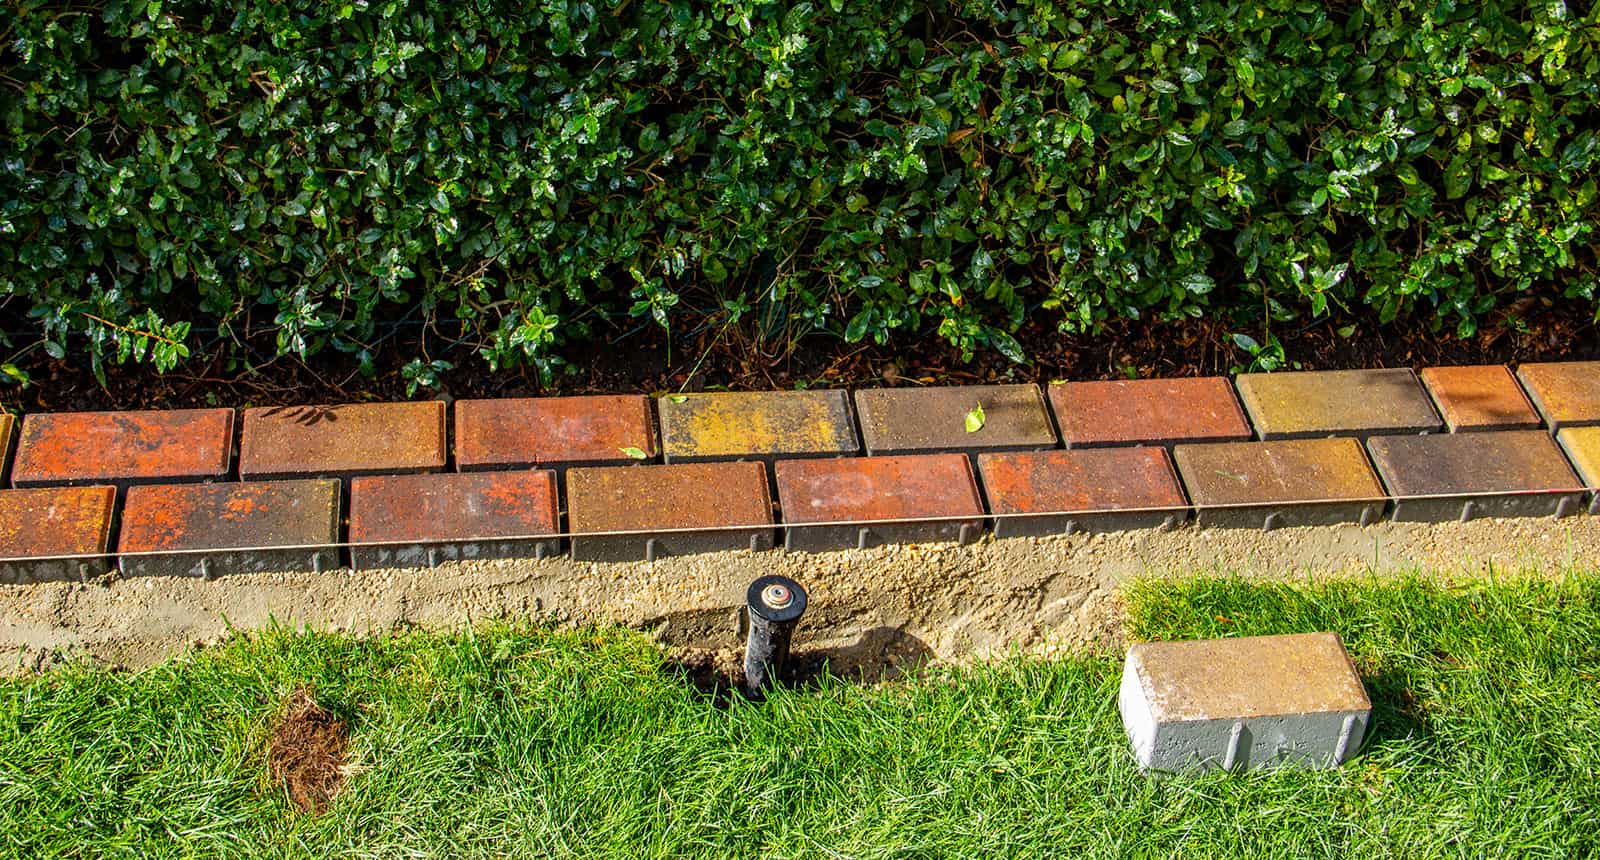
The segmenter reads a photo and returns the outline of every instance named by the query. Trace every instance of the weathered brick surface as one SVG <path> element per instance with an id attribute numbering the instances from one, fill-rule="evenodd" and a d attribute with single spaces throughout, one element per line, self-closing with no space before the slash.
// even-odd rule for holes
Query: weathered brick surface
<path id="1" fill-rule="evenodd" d="M 9 468 L 16 421 L 10 413 L 0 411 L 0 468 Z M 9 479 L 9 470 L 5 475 L 0 475 L 0 486 L 6 486 Z"/>
<path id="2" fill-rule="evenodd" d="M 1172 455 L 1197 512 L 1197 522 L 1202 525 L 1267 528 L 1349 522 L 1369 523 L 1381 517 L 1387 498 L 1358 441 L 1350 438 L 1307 439 L 1177 446 Z"/>
<path id="3" fill-rule="evenodd" d="M 1056 436 L 1038 386 L 1028 384 L 858 390 L 854 395 L 867 451 L 872 455 L 990 450 L 1035 450 L 1055 447 Z M 982 428 L 973 433 L 966 430 L 966 415 L 980 405 L 986 417 Z"/>
<path id="4" fill-rule="evenodd" d="M 602 395 L 594 396 L 523 398 L 491 400 L 462 400 L 455 402 L 455 461 L 460 470 L 548 467 L 561 468 L 576 465 L 628 464 L 637 460 L 629 448 L 651 459 L 658 455 L 655 427 L 648 399 L 639 395 Z"/>
<path id="5" fill-rule="evenodd" d="M 1557 436 L 1558 440 L 1586 487 L 1591 490 L 1590 513 L 1600 515 L 1600 426 L 1562 429 Z"/>
<path id="6" fill-rule="evenodd" d="M 960 453 L 817 460 L 781 461 L 774 467 L 788 550 L 813 551 L 865 547 L 882 543 L 910 543 L 944 541 L 972 542 L 982 533 L 984 511 L 968 458 Z M 806 525 L 807 523 L 850 523 L 846 525 Z M 883 520 L 906 520 L 910 522 L 873 522 Z"/>
<path id="7" fill-rule="evenodd" d="M 1242 374 L 1237 379 L 1238 392 L 1260 439 L 1269 440 L 1348 435 L 1359 436 L 1435 432 L 1443 426 L 1415 373 L 1409 369 L 1262 373 Z"/>
<path id="8" fill-rule="evenodd" d="M 764 463 L 743 461 L 662 465 L 576 468 L 567 473 L 568 515 L 573 557 L 578 560 L 618 561 L 730 549 L 769 549 L 773 544 L 774 519 Z"/>
<path id="9" fill-rule="evenodd" d="M 359 477 L 351 480 L 349 533 L 353 563 L 357 569 L 397 566 L 434 566 L 441 560 L 484 558 L 541 557 L 558 553 L 560 530 L 555 472 L 543 470 Z"/>
<path id="10" fill-rule="evenodd" d="M 1516 373 L 1552 432 L 1568 427 L 1600 425 L 1600 361 L 1536 363 L 1520 365 Z"/>
<path id="11" fill-rule="evenodd" d="M 1423 368 L 1419 375 L 1451 432 L 1534 429 L 1541 426 L 1540 418 L 1507 367 L 1498 365 Z"/>
<path id="12" fill-rule="evenodd" d="M 38 413 L 24 416 L 12 478 L 14 486 L 41 486 L 71 484 L 117 484 L 227 479 L 231 468 L 234 413 L 232 409 L 195 409 L 191 410 L 65 413 Z"/>
<path id="13" fill-rule="evenodd" d="M 1371 703 L 1357 672 L 1336 633 L 1315 633 L 1271 636 L 1134 644 L 1127 656 L 1119 696 L 1119 709 L 1136 758 L 1143 769 L 1178 771 L 1194 768 L 1253 769 L 1286 765 L 1322 768 L 1337 766 L 1358 752 L 1371 718 Z"/>
<path id="14" fill-rule="evenodd" d="M 1488 516 L 1560 516 L 1577 511 L 1583 495 L 1579 482 L 1550 436 L 1541 429 L 1427 436 L 1374 438 L 1367 442 L 1374 463 L 1395 501 L 1392 517 L 1395 521 L 1426 521 L 1465 520 Z"/>
<path id="15" fill-rule="evenodd" d="M 240 475 L 247 480 L 318 475 L 329 476 L 440 471 L 447 462 L 445 404 L 437 401 L 418 402 L 251 408 L 244 411 L 240 461 Z"/>
<path id="16" fill-rule="evenodd" d="M 230 573 L 297 569 L 326 570 L 339 564 L 340 481 L 313 479 L 258 482 L 135 486 L 127 492 L 118 546 L 121 570 L 126 575 L 191 575 L 216 576 Z"/>
<path id="17" fill-rule="evenodd" d="M 1140 444 L 1168 444 L 1187 442 L 1241 441 L 1251 439 L 1251 429 L 1228 379 L 1220 377 L 1095 381 L 1055 383 L 1048 386 L 1048 396 L 1066 448 Z"/>
<path id="18" fill-rule="evenodd" d="M 817 390 L 689 394 L 670 395 L 658 399 L 663 450 L 668 463 L 680 463 L 749 458 L 852 455 L 860 450 L 850 412 L 847 393 L 841 390 Z"/>
<path id="19" fill-rule="evenodd" d="M 109 545 L 116 488 L 108 486 L 0 490 L 0 583 L 9 584 L 59 580 L 73 580 L 101 574 L 109 569 Z"/>
<path id="20" fill-rule="evenodd" d="M 1187 517 L 1187 503 L 1164 447 L 1132 447 L 1033 452 L 984 453 L 977 460 L 994 521 L 996 538 L 1175 526 Z"/>

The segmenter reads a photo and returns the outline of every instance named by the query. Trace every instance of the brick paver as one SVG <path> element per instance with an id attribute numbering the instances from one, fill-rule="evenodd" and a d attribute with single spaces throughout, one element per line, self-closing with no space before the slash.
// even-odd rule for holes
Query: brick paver
<path id="1" fill-rule="evenodd" d="M 79 580 L 109 571 L 109 549 L 116 489 L 109 486 L 92 486 L 0 490 L 0 583 L 11 584 L 58 580 Z"/>
<path id="2" fill-rule="evenodd" d="M 978 465 L 995 523 L 996 538 L 1175 526 L 1187 517 L 1187 503 L 1164 447 L 1135 447 L 1033 452 L 984 453 L 978 456 Z"/>
<path id="3" fill-rule="evenodd" d="M 852 455 L 860 450 L 850 412 L 847 392 L 840 390 L 744 392 L 666 395 L 658 400 L 664 454 L 668 463 L 680 463 L 751 458 Z"/>
<path id="4" fill-rule="evenodd" d="M 1418 374 L 1451 432 L 1534 429 L 1541 426 L 1540 418 L 1507 367 L 1499 365 L 1424 368 Z"/>
<path id="5" fill-rule="evenodd" d="M 23 420 L 12 476 L 14 486 L 33 486 L 193 481 L 227 479 L 232 465 L 234 413 L 232 409 L 195 409 L 191 410 L 28 414 Z"/>
<path id="6" fill-rule="evenodd" d="M 1197 513 L 1197 522 L 1202 525 L 1272 528 L 1276 527 L 1377 521 L 1386 506 L 1386 495 L 1357 440 L 1348 437 L 1176 446 L 1173 457 Z"/>
<path id="7" fill-rule="evenodd" d="M 460 400 L 454 404 L 455 424 L 454 446 L 457 469 L 465 470 L 625 464 L 657 457 L 656 430 L 648 399 L 639 395 L 600 395 L 594 396 L 519 398 L 492 400 Z"/>
<path id="8" fill-rule="evenodd" d="M 1392 517 L 1395 521 L 1427 521 L 1466 520 L 1488 516 L 1560 516 L 1578 511 L 1583 495 L 1580 482 L 1549 435 L 1540 429 L 1426 436 L 1373 438 L 1367 442 L 1374 463 L 1395 501 Z"/>
<path id="9" fill-rule="evenodd" d="M 773 545 L 773 512 L 764 463 L 742 461 L 620 467 L 591 467 L 571 469 L 567 474 L 568 514 L 573 556 L 576 560 L 617 561 L 741 548 L 766 549 Z M 599 534 L 624 531 L 630 534 Z"/>
<path id="10" fill-rule="evenodd" d="M 1242 441 L 1252 438 L 1252 431 L 1228 379 L 1220 377 L 1205 377 L 1052 383 L 1047 392 L 1066 448 L 1140 444 L 1172 444 L 1182 442 Z"/>
<path id="11" fill-rule="evenodd" d="M 1590 513 L 1600 515 L 1600 426 L 1562 429 L 1557 436 L 1558 440 L 1586 487 L 1591 490 Z"/>
<path id="12" fill-rule="evenodd" d="M 1038 386 L 1028 384 L 858 390 L 854 394 L 866 449 L 871 455 L 990 450 L 1036 450 L 1056 447 L 1056 436 Z M 984 416 L 982 428 L 968 433 L 966 416 L 981 405 Z"/>
<path id="13" fill-rule="evenodd" d="M 785 525 L 786 549 L 812 551 L 865 547 L 882 543 L 971 542 L 982 533 L 984 510 L 968 457 L 960 454 L 937 454 L 818 460 L 779 461 L 775 467 L 776 483 Z M 876 520 L 912 520 L 898 523 L 870 523 Z M 846 525 L 804 525 L 808 523 L 851 523 Z M 964 517 L 961 521 L 941 518 Z"/>
<path id="14" fill-rule="evenodd" d="M 1552 432 L 1568 427 L 1600 425 L 1600 361 L 1537 363 L 1521 365 L 1517 371 L 1518 377 Z"/>
<path id="15" fill-rule="evenodd" d="M 1337 435 L 1359 436 L 1435 432 L 1443 426 L 1415 373 L 1409 369 L 1335 371 L 1262 373 L 1242 374 L 1237 379 L 1237 390 L 1260 439 L 1268 440 L 1323 437 Z"/>
<path id="16" fill-rule="evenodd" d="M 244 411 L 240 461 L 241 476 L 246 479 L 426 472 L 443 470 L 447 462 L 445 404 L 438 401 L 253 408 Z"/>
<path id="17" fill-rule="evenodd" d="M 397 566 L 434 566 L 441 560 L 485 558 L 542 557 L 559 553 L 560 540 L 554 536 L 560 532 L 556 475 L 552 470 L 358 477 L 351 481 L 349 532 L 353 564 L 358 569 Z"/>
<path id="18" fill-rule="evenodd" d="M 127 493 L 118 547 L 122 572 L 127 575 L 189 575 L 216 576 L 230 573 L 298 569 L 325 570 L 339 565 L 340 482 L 336 480 L 316 479 L 260 482 L 133 486 Z"/>
<path id="19" fill-rule="evenodd" d="M 10 457 L 15 434 L 16 420 L 10 413 L 0 411 L 0 469 L 7 469 L 6 474 L 0 474 L 0 486 L 9 486 L 9 475 Z"/>

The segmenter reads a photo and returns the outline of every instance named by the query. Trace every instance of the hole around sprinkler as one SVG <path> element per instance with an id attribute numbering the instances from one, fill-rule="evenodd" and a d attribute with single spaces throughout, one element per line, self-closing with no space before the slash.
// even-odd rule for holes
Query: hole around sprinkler
<path id="1" fill-rule="evenodd" d="M 321 814 L 345 783 L 348 736 L 348 724 L 317 704 L 309 690 L 300 687 L 288 697 L 269 741 L 267 756 L 268 772 L 274 782 L 283 786 L 291 801 L 299 811 Z"/>

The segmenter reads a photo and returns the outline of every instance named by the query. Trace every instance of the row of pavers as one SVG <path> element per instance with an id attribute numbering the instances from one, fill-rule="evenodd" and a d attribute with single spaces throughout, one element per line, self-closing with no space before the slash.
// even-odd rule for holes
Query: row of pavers
<path id="1" fill-rule="evenodd" d="M 789 549 L 815 550 L 889 542 L 973 539 L 991 523 L 997 537 L 1175 525 L 1194 515 L 1200 524 L 1260 526 L 1373 521 L 1388 511 L 1397 520 L 1573 514 L 1589 499 L 1600 508 L 1600 361 L 1504 366 L 1263 374 L 1207 378 L 955 387 L 668 395 L 653 410 L 641 395 L 457 401 L 451 423 L 441 402 L 107 413 L 43 413 L 24 416 L 0 505 L 0 582 L 99 574 L 116 553 L 124 573 L 223 573 L 241 570 L 338 566 L 346 543 L 356 567 L 560 552 L 564 532 L 579 559 L 612 560 L 736 547 L 769 548 L 779 527 Z M 14 420 L 3 416 L 0 439 L 10 449 Z"/>

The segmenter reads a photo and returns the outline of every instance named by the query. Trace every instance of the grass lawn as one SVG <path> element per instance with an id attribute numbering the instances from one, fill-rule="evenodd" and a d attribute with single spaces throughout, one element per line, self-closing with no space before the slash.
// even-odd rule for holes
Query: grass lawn
<path id="1" fill-rule="evenodd" d="M 1449 588 L 1419 580 L 1291 586 L 1213 580 L 1139 585 L 1129 591 L 1129 631 L 1142 639 L 1328 630 L 1343 633 L 1376 701 L 1375 732 L 1361 756 L 1337 773 L 1218 774 L 1153 781 L 1135 771 L 1115 710 L 1120 655 L 1102 654 L 1050 662 L 1018 658 L 866 689 L 841 680 L 721 709 L 662 666 L 661 653 L 646 637 L 624 631 L 497 627 L 468 635 L 407 634 L 376 640 L 270 632 L 134 675 L 78 668 L 0 684 L 0 854 L 19 857 L 181 856 L 366 857 L 590 856 L 874 857 L 1193 856 L 1593 856 L 1600 852 L 1600 575 L 1583 572 L 1556 582 L 1518 579 Z M 352 777 L 325 815 L 299 814 L 265 773 L 263 749 L 282 701 L 302 685 L 351 726 Z"/>

